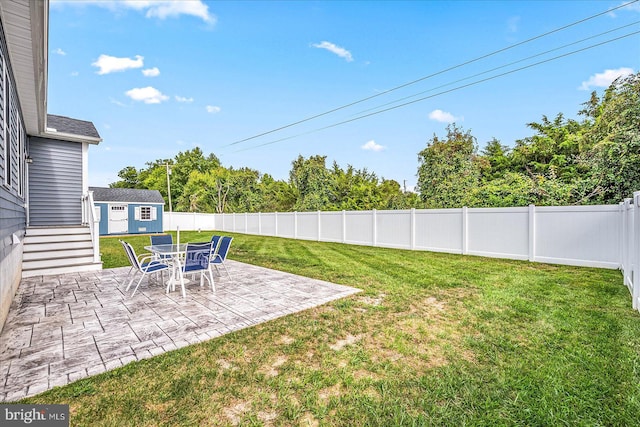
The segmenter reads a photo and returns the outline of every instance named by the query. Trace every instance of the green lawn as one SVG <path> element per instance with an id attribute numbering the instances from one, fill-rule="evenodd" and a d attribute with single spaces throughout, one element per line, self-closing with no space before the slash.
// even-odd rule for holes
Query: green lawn
<path id="1" fill-rule="evenodd" d="M 408 426 L 421 425 L 524 425 L 528 426 L 593 425 L 631 426 L 640 424 L 640 314 L 631 309 L 631 299 L 618 271 L 549 265 L 474 257 L 313 242 L 235 234 L 229 258 L 360 288 L 364 291 L 351 297 L 143 361 L 23 400 L 27 403 L 70 403 L 72 425 L 305 425 Z M 101 247 L 105 268 L 126 265 L 124 253 L 116 238 L 102 238 Z M 181 241 L 206 241 L 211 233 L 182 232 Z M 148 236 L 126 237 L 140 253 L 149 240 Z"/>

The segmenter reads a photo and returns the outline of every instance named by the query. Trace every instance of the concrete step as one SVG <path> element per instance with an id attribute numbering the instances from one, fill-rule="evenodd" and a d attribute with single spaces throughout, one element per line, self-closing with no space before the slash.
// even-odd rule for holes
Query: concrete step
<path id="1" fill-rule="evenodd" d="M 96 263 L 91 263 L 81 264 L 70 266 L 48 267 L 49 268 L 39 269 L 23 270 L 22 275 L 23 278 L 38 276 L 43 276 L 63 274 L 88 271 L 94 271 L 102 269 L 102 262 Z"/>
<path id="2" fill-rule="evenodd" d="M 88 247 L 82 248 L 73 248 L 75 249 L 62 248 L 62 250 L 52 250 L 50 249 L 42 251 L 31 250 L 23 252 L 23 262 L 39 260 L 44 258 L 49 259 L 58 259 L 93 256 L 93 249 L 90 244 Z"/>
<path id="3" fill-rule="evenodd" d="M 85 241 L 63 242 L 37 243 L 25 244 L 23 251 L 23 253 L 34 253 L 32 252 L 41 253 L 52 251 L 75 250 L 80 249 L 92 249 L 92 240 L 83 240 Z"/>

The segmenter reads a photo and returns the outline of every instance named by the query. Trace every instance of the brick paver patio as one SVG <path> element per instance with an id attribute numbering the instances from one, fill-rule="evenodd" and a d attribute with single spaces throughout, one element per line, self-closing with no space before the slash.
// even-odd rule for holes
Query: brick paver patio
<path id="1" fill-rule="evenodd" d="M 140 360 L 296 312 L 356 293 L 357 289 L 228 260 L 231 278 L 215 275 L 216 293 L 212 292 L 207 283 L 200 289 L 198 280 L 187 285 L 187 297 L 183 299 L 179 290 L 166 294 L 163 284 L 144 280 L 134 297 L 130 298 L 131 291 L 124 293 L 129 267 L 55 276 L 41 276 L 22 280 L 0 337 L 0 402 L 12 401 Z"/>

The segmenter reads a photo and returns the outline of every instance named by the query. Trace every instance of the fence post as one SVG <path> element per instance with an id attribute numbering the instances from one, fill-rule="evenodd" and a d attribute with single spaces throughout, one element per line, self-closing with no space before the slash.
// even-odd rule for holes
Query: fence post
<path id="1" fill-rule="evenodd" d="M 276 210 L 274 217 L 275 227 L 274 226 L 275 230 L 274 234 L 277 238 L 278 236 L 278 213 Z"/>
<path id="2" fill-rule="evenodd" d="M 321 241 L 321 212 L 319 209 L 317 212 L 317 240 L 320 241 Z"/>
<path id="3" fill-rule="evenodd" d="M 376 209 L 372 209 L 372 246 L 377 246 L 377 214 Z"/>
<path id="4" fill-rule="evenodd" d="M 293 223 L 294 229 L 294 239 L 297 239 L 298 233 L 298 222 L 297 211 L 294 211 L 294 225 Z"/>
<path id="5" fill-rule="evenodd" d="M 415 250 L 416 233 L 415 220 L 415 214 L 416 212 L 415 208 L 411 208 L 410 213 L 410 248 L 411 250 Z"/>
<path id="6" fill-rule="evenodd" d="M 258 212 L 258 234 L 261 235 L 262 235 L 262 227 L 261 216 L 261 212 Z"/>
<path id="7" fill-rule="evenodd" d="M 633 205 L 634 223 L 634 229 L 633 238 L 634 242 L 633 267 L 632 277 L 633 283 L 633 308 L 640 310 L 640 191 L 634 193 Z"/>
<path id="8" fill-rule="evenodd" d="M 234 212 L 233 211 L 232 216 L 233 232 L 236 232 L 236 213 Z"/>
<path id="9" fill-rule="evenodd" d="M 528 213 L 529 213 L 528 217 L 529 221 L 528 226 L 528 237 L 529 241 L 528 250 L 529 254 L 528 255 L 528 260 L 531 262 L 535 261 L 535 253 L 536 247 L 535 243 L 536 235 L 535 223 L 536 219 L 535 215 L 535 205 L 530 203 Z"/>
<path id="10" fill-rule="evenodd" d="M 342 243 L 346 243 L 346 211 L 344 210 L 342 210 Z"/>
<path id="11" fill-rule="evenodd" d="M 468 223 L 468 209 L 465 205 L 462 208 L 462 254 L 465 255 L 468 253 L 468 229 L 467 231 Z"/>
<path id="12" fill-rule="evenodd" d="M 623 232 L 624 236 L 623 241 L 623 275 L 624 283 L 629 289 L 633 296 L 634 289 L 633 276 L 632 257 L 631 250 L 634 244 L 631 231 L 632 230 L 633 210 L 631 215 L 629 214 L 629 210 L 634 208 L 631 203 L 631 199 L 626 198 L 623 203 L 623 213 L 624 217 L 623 228 Z"/>
<path id="13" fill-rule="evenodd" d="M 620 240 L 619 257 L 620 269 L 623 273 L 623 278 L 625 277 L 624 268 L 625 268 L 624 263 L 625 243 L 625 229 L 626 213 L 624 209 L 624 202 L 619 202 L 619 213 L 620 219 L 619 224 Z"/>

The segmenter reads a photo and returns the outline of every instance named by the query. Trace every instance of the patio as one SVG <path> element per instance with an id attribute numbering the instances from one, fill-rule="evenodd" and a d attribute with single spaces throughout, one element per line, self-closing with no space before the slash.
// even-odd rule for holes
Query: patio
<path id="1" fill-rule="evenodd" d="M 203 341 L 357 293 L 358 289 L 228 260 L 231 280 L 224 274 L 216 276 L 216 292 L 212 293 L 206 282 L 202 289 L 197 280 L 187 285 L 187 297 L 183 299 L 178 290 L 167 294 L 161 283 L 143 281 L 134 298 L 130 298 L 131 291 L 124 293 L 129 267 L 55 276 L 40 276 L 22 280 L 0 337 L 0 402 L 13 401 L 130 363 Z"/>

